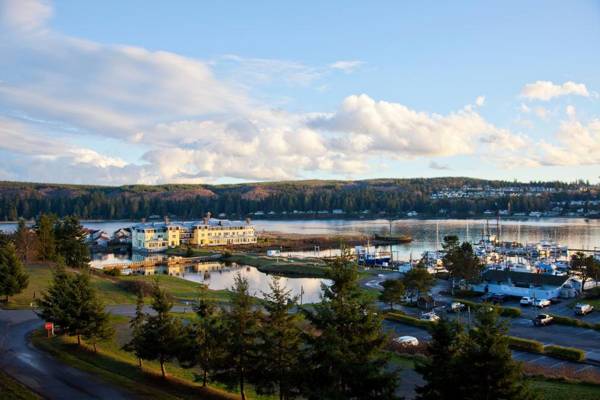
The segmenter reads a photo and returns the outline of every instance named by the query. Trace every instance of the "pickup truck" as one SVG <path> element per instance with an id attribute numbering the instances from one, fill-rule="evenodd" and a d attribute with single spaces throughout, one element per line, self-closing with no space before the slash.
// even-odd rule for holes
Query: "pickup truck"
<path id="1" fill-rule="evenodd" d="M 544 326 L 548 325 L 553 322 L 554 318 L 551 316 L 547 314 L 538 314 L 533 320 L 534 327 L 535 326 Z"/>
<path id="2" fill-rule="evenodd" d="M 579 315 L 585 315 L 593 311 L 594 308 L 591 304 L 577 303 L 574 309 L 576 314 Z"/>

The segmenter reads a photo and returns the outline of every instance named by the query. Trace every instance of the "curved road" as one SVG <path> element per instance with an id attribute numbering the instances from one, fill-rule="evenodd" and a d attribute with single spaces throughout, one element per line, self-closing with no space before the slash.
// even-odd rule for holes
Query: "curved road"
<path id="1" fill-rule="evenodd" d="M 28 341 L 27 337 L 31 331 L 41 326 L 42 322 L 33 311 L 21 310 L 0 310 L 0 333 L 2 337 L 2 349 L 0 349 L 0 367 L 8 374 L 44 397 L 50 399 L 108 399 L 115 400 L 136 398 L 133 394 L 105 382 L 91 374 L 68 366 L 58 361 L 46 353 L 37 349 Z"/>

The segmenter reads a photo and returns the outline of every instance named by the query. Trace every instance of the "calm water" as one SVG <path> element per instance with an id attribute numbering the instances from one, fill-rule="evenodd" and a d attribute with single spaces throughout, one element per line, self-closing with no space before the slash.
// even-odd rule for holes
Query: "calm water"
<path id="1" fill-rule="evenodd" d="M 182 277 L 187 280 L 207 284 L 209 288 L 216 290 L 229 289 L 233 286 L 235 274 L 239 273 L 248 280 L 250 294 L 260 298 L 264 297 L 263 293 L 270 291 L 269 285 L 272 280 L 272 276 L 261 272 L 254 267 L 245 266 L 231 267 L 225 267 L 214 270 L 191 273 L 186 272 Z M 310 278 L 289 278 L 281 277 L 281 284 L 291 291 L 292 295 L 300 297 L 303 303 L 314 303 L 320 301 L 322 292 L 321 284 L 331 285 L 329 280 Z"/>
<path id="2" fill-rule="evenodd" d="M 547 219 L 537 219 L 501 221 L 500 234 L 501 239 L 525 242 L 537 242 L 544 239 L 552 239 L 571 248 L 588 249 L 600 248 L 600 220 L 589 220 L 574 218 L 549 218 Z M 397 220 L 392 223 L 393 232 L 411 235 L 414 239 L 412 243 L 392 247 L 395 259 L 409 259 L 411 252 L 415 258 L 425 250 L 436 248 L 436 236 L 441 241 L 445 235 L 453 234 L 459 236 L 461 240 L 480 240 L 486 228 L 486 220 Z M 320 234 L 330 234 L 361 233 L 368 234 L 389 232 L 389 222 L 385 220 L 323 220 L 277 221 L 255 220 L 254 223 L 258 232 L 265 230 L 289 233 Z M 121 227 L 130 226 L 136 222 L 128 221 L 85 221 L 84 226 L 94 229 L 102 229 L 110 233 Z M 11 231 L 15 229 L 15 224 L 0 224 L 0 230 Z M 496 224 L 494 220 L 489 220 L 489 227 L 492 234 L 496 234 Z M 329 254 L 328 250 L 320 254 Z"/>

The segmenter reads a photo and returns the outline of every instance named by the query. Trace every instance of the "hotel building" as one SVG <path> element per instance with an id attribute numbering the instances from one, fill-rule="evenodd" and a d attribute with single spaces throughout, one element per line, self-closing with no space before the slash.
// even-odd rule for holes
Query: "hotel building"
<path id="1" fill-rule="evenodd" d="M 206 218 L 201 222 L 158 222 L 142 223 L 132 227 L 132 247 L 133 251 L 154 252 L 159 252 L 182 245 L 188 245 L 197 247 L 239 245 L 256 243 L 255 227 L 248 221 L 234 221 Z"/>

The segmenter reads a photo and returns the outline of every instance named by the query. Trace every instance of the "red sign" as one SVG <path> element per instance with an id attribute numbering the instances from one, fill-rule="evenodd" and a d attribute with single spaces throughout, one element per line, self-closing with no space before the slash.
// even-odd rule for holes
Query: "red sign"
<path id="1" fill-rule="evenodd" d="M 54 327 L 52 322 L 46 322 L 44 326 L 46 330 L 52 330 L 53 328 Z"/>

